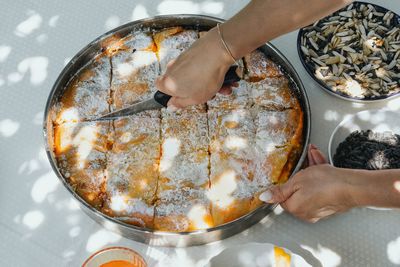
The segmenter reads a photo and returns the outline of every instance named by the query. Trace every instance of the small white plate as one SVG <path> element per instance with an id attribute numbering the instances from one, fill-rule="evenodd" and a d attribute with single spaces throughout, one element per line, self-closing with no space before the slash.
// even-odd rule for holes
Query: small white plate
<path id="1" fill-rule="evenodd" d="M 397 134 L 400 134 L 400 112 L 393 111 L 387 110 L 365 110 L 367 111 L 362 111 L 347 117 L 335 128 L 330 138 L 328 147 L 329 159 L 330 162 L 333 166 L 333 157 L 339 144 L 345 140 L 351 133 L 357 130 L 367 130 L 369 129 L 373 131 L 378 132 L 390 131 Z"/>
<path id="2" fill-rule="evenodd" d="M 266 267 L 285 266 L 296 267 L 311 266 L 303 258 L 298 255 L 293 253 L 286 249 L 281 248 L 269 243 L 247 243 L 245 244 L 236 246 L 225 249 L 219 254 L 211 259 L 209 266 L 212 267 L 226 266 L 235 267 Z M 283 254 L 288 256 L 281 256 L 283 250 Z"/>

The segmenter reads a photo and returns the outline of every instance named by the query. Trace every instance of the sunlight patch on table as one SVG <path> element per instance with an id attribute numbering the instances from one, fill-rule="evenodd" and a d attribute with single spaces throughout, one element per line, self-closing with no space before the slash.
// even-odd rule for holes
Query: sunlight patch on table
<path id="1" fill-rule="evenodd" d="M 114 15 L 112 16 L 111 16 L 106 19 L 104 27 L 107 31 L 117 27 L 120 25 L 120 21 L 121 21 L 119 17 Z"/>
<path id="2" fill-rule="evenodd" d="M 9 74 L 8 74 L 7 78 L 9 86 L 10 85 L 17 83 L 23 79 L 23 75 L 21 73 L 17 72 L 13 72 Z"/>
<path id="3" fill-rule="evenodd" d="M 40 165 L 38 160 L 34 159 L 33 159 L 26 161 L 22 163 L 18 170 L 19 175 L 20 174 L 24 173 L 28 175 L 29 175 L 36 171 L 40 169 Z"/>
<path id="4" fill-rule="evenodd" d="M 18 130 L 20 127 L 20 123 L 12 120 L 10 119 L 5 119 L 0 121 L 0 134 L 4 137 L 10 137 L 14 135 Z"/>
<path id="5" fill-rule="evenodd" d="M 391 110 L 399 110 L 400 108 L 400 98 L 396 98 L 398 99 L 395 99 L 391 101 L 389 101 L 386 105 L 386 107 L 390 109 Z"/>
<path id="6" fill-rule="evenodd" d="M 0 62 L 5 62 L 7 59 L 12 50 L 13 49 L 9 46 L 4 45 L 0 45 Z"/>
<path id="7" fill-rule="evenodd" d="M 206 1 L 200 4 L 200 6 L 201 11 L 203 11 L 203 12 L 216 15 L 222 13 L 224 8 L 224 3 L 222 2 Z"/>
<path id="8" fill-rule="evenodd" d="M 76 237 L 80 235 L 81 231 L 81 227 L 77 226 L 74 226 L 76 227 L 71 228 L 69 232 L 69 236 L 73 238 L 74 237 Z"/>
<path id="9" fill-rule="evenodd" d="M 79 222 L 81 218 L 80 214 L 78 213 L 74 214 L 72 214 L 67 216 L 66 220 L 67 224 L 72 225 L 77 225 Z"/>
<path id="10" fill-rule="evenodd" d="M 44 112 L 42 111 L 37 113 L 36 113 L 34 117 L 32 122 L 36 125 L 42 125 L 43 123 Z"/>
<path id="11" fill-rule="evenodd" d="M 44 215 L 41 211 L 35 210 L 34 211 L 30 211 L 25 214 L 22 220 L 23 224 L 27 226 L 28 228 L 32 230 L 35 229 L 41 225 L 44 220 Z"/>
<path id="12" fill-rule="evenodd" d="M 132 12 L 131 20 L 137 20 L 149 17 L 149 15 L 146 9 L 146 7 L 140 4 L 137 4 Z"/>
<path id="13" fill-rule="evenodd" d="M 42 34 L 41 34 L 36 37 L 36 41 L 40 44 L 44 44 L 48 39 L 48 35 L 44 33 Z"/>
<path id="14" fill-rule="evenodd" d="M 14 34 L 20 37 L 25 37 L 29 35 L 36 30 L 40 28 L 42 21 L 42 16 L 38 14 L 34 11 L 30 11 L 26 13 L 29 17 L 25 20 L 18 24 L 15 30 L 14 29 Z"/>
<path id="15" fill-rule="evenodd" d="M 53 171 L 50 171 L 43 175 L 38 178 L 35 182 L 32 188 L 31 193 L 32 199 L 37 203 L 42 203 L 51 192 L 54 192 L 59 185 L 59 182 L 56 176 Z"/>
<path id="16" fill-rule="evenodd" d="M 71 250 L 66 250 L 68 251 L 64 251 L 62 254 L 62 257 L 65 258 L 69 258 L 73 257 L 76 253 L 75 251 Z"/>
<path id="17" fill-rule="evenodd" d="M 193 1 L 171 0 L 167 0 L 162 2 L 158 5 L 157 9 L 160 14 L 171 14 L 188 13 L 193 14 L 206 13 L 215 15 L 219 14 L 223 11 L 224 5 L 222 2 L 207 1 L 200 3 L 194 3 Z"/>
<path id="18" fill-rule="evenodd" d="M 388 243 L 387 248 L 387 256 L 390 262 L 397 265 L 400 265 L 400 237 L 398 237 L 398 238 Z"/>
<path id="19" fill-rule="evenodd" d="M 42 83 L 47 77 L 47 71 L 49 63 L 49 61 L 47 57 L 38 56 L 36 57 L 30 57 L 25 59 L 18 64 L 18 72 L 23 75 L 29 71 L 30 73 L 30 81 L 33 85 L 37 85 Z"/>
<path id="20" fill-rule="evenodd" d="M 324 114 L 324 119 L 328 121 L 337 121 L 339 118 L 339 113 L 337 111 L 333 110 L 326 110 Z"/>
<path id="21" fill-rule="evenodd" d="M 53 16 L 49 19 L 48 24 L 49 26 L 54 28 L 55 27 L 56 27 L 60 16 L 59 15 L 55 15 Z"/>
<path id="22" fill-rule="evenodd" d="M 102 229 L 92 234 L 89 238 L 86 245 L 86 250 L 91 253 L 96 251 L 109 244 L 111 244 L 117 242 L 121 239 L 121 236 L 105 229 Z"/>
<path id="23" fill-rule="evenodd" d="M 308 251 L 321 262 L 324 267 L 333 267 L 340 266 L 341 262 L 341 257 L 335 252 L 328 248 L 324 247 L 319 244 L 317 249 L 304 245 L 301 245 L 302 248 Z"/>
<path id="24" fill-rule="evenodd" d="M 67 207 L 68 209 L 72 211 L 77 210 L 79 210 L 80 209 L 79 202 L 75 199 L 71 197 L 68 202 Z"/>

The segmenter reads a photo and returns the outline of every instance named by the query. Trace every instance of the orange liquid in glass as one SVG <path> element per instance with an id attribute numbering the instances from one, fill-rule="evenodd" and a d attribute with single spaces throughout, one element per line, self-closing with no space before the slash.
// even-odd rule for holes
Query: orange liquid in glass
<path id="1" fill-rule="evenodd" d="M 116 261 L 111 261 L 107 263 L 100 265 L 100 267 L 138 267 L 137 265 L 127 261 L 121 260 L 114 260 Z"/>

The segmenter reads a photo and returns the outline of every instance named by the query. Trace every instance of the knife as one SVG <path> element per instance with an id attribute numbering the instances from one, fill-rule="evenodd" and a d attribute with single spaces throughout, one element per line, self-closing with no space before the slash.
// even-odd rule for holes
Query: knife
<path id="1" fill-rule="evenodd" d="M 168 101 L 170 100 L 171 96 L 160 91 L 157 91 L 152 98 L 131 105 L 127 107 L 104 115 L 90 121 L 98 121 L 111 120 L 117 118 L 129 116 L 143 111 L 156 109 L 160 109 L 167 106 Z M 224 78 L 223 86 L 230 85 L 241 80 L 240 75 L 241 77 L 241 72 L 240 68 L 236 65 L 230 67 L 226 74 Z"/>

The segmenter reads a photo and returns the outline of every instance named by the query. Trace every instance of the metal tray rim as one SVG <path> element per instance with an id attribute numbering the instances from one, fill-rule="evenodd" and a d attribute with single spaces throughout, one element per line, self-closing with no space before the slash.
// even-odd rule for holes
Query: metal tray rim
<path id="1" fill-rule="evenodd" d="M 64 186 L 84 208 L 86 208 L 85 212 L 96 221 L 99 222 L 96 218 L 104 222 L 104 220 L 109 221 L 129 231 L 134 231 L 140 234 L 148 234 L 155 237 L 168 237 L 201 235 L 212 232 L 228 230 L 234 225 L 251 219 L 256 214 L 263 212 L 266 217 L 277 205 L 266 204 L 259 207 L 251 212 L 232 221 L 212 228 L 205 229 L 187 232 L 167 232 L 138 227 L 121 221 L 102 213 L 94 208 L 81 198 L 72 188 L 62 175 L 57 167 L 56 162 L 49 145 L 48 138 L 48 122 L 49 116 L 53 103 L 55 94 L 60 88 L 61 79 L 68 73 L 78 59 L 82 57 L 89 49 L 102 40 L 114 34 L 119 31 L 148 23 L 155 23 L 161 20 L 173 20 L 178 19 L 177 22 L 181 19 L 194 20 L 207 20 L 211 23 L 220 23 L 225 20 L 210 16 L 186 14 L 178 14 L 176 15 L 168 15 L 156 16 L 127 23 L 105 33 L 95 39 L 79 51 L 64 68 L 59 75 L 52 88 L 46 103 L 43 124 L 43 131 L 44 143 L 47 156 L 54 171 Z M 262 46 L 263 47 L 267 46 L 285 63 L 286 67 L 292 71 L 290 77 L 301 92 L 304 98 L 302 103 L 303 107 L 305 129 L 303 129 L 304 137 L 303 135 L 304 145 L 303 150 L 296 166 L 292 174 L 299 170 L 306 156 L 306 147 L 308 146 L 311 129 L 311 118 L 309 100 L 306 92 L 300 78 L 292 65 L 288 60 L 276 47 L 269 43 Z M 234 235 L 240 231 L 228 234 L 228 236 Z M 204 242 L 191 244 L 188 245 L 200 244 Z M 253 223 L 257 223 L 260 219 Z"/>

